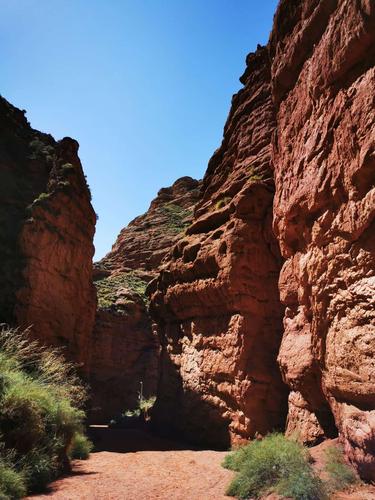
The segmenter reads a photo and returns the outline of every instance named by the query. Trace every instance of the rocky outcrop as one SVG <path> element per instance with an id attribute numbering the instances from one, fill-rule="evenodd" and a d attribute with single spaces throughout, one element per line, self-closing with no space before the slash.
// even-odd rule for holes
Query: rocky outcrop
<path id="1" fill-rule="evenodd" d="M 274 215 L 274 227 L 285 262 L 280 277 L 280 294 L 285 307 L 284 332 L 279 359 L 284 378 L 292 390 L 289 400 L 288 432 L 299 429 L 305 442 L 313 442 L 320 437 L 334 434 L 337 427 L 348 457 L 355 463 L 364 477 L 375 479 L 375 310 L 375 111 L 375 7 L 372 1 L 360 0 L 324 1 L 307 0 L 296 2 L 282 1 L 279 6 L 270 42 L 273 94 L 277 115 L 277 131 L 273 143 L 273 159 L 276 188 Z"/>
<path id="2" fill-rule="evenodd" d="M 224 131 L 223 142 L 210 161 L 203 183 L 202 198 L 197 205 L 193 222 L 184 235 L 171 249 L 169 262 L 164 266 L 158 279 L 150 284 L 151 310 L 157 323 L 162 345 L 160 379 L 153 419 L 157 427 L 175 431 L 191 440 L 224 447 L 283 425 L 286 409 L 286 389 L 283 385 L 276 360 L 282 333 L 283 309 L 279 301 L 277 283 L 281 262 L 277 242 L 272 232 L 272 205 L 274 189 L 271 165 L 271 138 L 275 125 L 270 86 L 270 69 L 267 48 L 259 48 L 257 52 L 248 56 L 246 71 L 241 80 L 245 87 L 233 97 L 231 110 Z"/>
<path id="3" fill-rule="evenodd" d="M 0 97 L 0 216 L 2 229 L 0 236 L 0 321 L 31 328 L 32 335 L 51 345 L 66 347 L 66 354 L 75 361 L 84 362 L 87 366 L 91 332 L 94 319 L 96 303 L 95 289 L 92 284 L 92 273 L 93 239 L 96 217 L 90 202 L 90 194 L 78 155 L 78 142 L 67 137 L 57 142 L 51 136 L 32 129 L 24 116 L 25 112 L 19 110 Z"/>
<path id="4" fill-rule="evenodd" d="M 156 197 L 151 203 L 146 213 L 134 219 L 120 233 L 110 252 L 103 258 L 97 266 L 112 271 L 133 270 L 149 272 L 150 276 L 154 276 L 158 267 L 168 251 L 172 242 L 190 225 L 194 207 L 199 197 L 201 182 L 189 177 L 183 177 L 176 180 L 172 186 L 160 189 Z"/>
<path id="5" fill-rule="evenodd" d="M 161 189 L 145 214 L 134 219 L 127 227 L 122 230 L 108 255 L 95 265 L 95 283 L 98 293 L 98 307 L 92 341 L 92 352 L 90 380 L 92 391 L 92 419 L 97 422 L 106 421 L 119 412 L 136 408 L 141 385 L 145 397 L 155 395 L 158 375 L 159 341 L 152 328 L 152 324 L 148 311 L 148 300 L 145 291 L 148 282 L 155 277 L 159 265 L 175 239 L 191 222 L 192 212 L 199 195 L 200 182 L 188 177 L 179 178 L 171 187 Z"/>

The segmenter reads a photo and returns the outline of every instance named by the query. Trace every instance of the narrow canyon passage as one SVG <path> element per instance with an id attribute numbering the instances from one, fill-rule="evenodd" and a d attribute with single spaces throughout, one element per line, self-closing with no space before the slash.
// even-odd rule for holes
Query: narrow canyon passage
<path id="1" fill-rule="evenodd" d="M 105 426 L 92 426 L 90 432 L 98 450 L 92 454 L 87 461 L 74 462 L 72 475 L 64 477 L 51 484 L 48 492 L 28 497 L 29 499 L 78 500 L 147 500 L 156 499 L 165 500 L 169 499 L 182 500 L 188 499 L 201 500 L 219 500 L 229 498 L 223 494 L 233 475 L 232 471 L 220 467 L 226 453 L 208 450 L 194 450 L 190 447 L 156 437 L 144 431 L 134 430 L 110 429 Z"/>

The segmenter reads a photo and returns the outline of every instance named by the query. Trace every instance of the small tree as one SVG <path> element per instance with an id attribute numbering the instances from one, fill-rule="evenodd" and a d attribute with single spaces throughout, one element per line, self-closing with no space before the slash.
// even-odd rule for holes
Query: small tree
<path id="1" fill-rule="evenodd" d="M 141 412 L 144 417 L 145 421 L 149 421 L 150 417 L 148 412 L 153 406 L 156 400 L 156 396 L 152 396 L 148 398 L 144 398 L 143 395 L 143 383 L 141 380 L 140 385 L 140 389 L 138 398 L 139 400 L 138 406 Z"/>

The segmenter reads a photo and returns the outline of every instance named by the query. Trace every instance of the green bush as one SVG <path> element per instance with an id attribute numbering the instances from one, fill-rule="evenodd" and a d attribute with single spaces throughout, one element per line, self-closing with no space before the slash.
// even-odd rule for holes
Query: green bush
<path id="1" fill-rule="evenodd" d="M 144 416 L 145 420 L 149 420 L 149 412 L 154 405 L 156 401 L 156 396 L 154 396 L 147 398 L 143 398 L 143 396 L 142 396 L 139 401 L 139 409 Z"/>
<path id="2" fill-rule="evenodd" d="M 21 494 L 9 493 L 8 481 L 17 485 L 18 490 L 32 491 L 40 490 L 61 471 L 69 466 L 68 452 L 75 438 L 82 435 L 85 414 L 81 408 L 86 399 L 86 390 L 76 375 L 72 364 L 67 363 L 58 351 L 42 347 L 36 342 L 29 339 L 28 333 L 10 329 L 2 329 L 0 333 L 0 462 L 1 469 L 0 480 L 0 498 L 19 498 Z"/>
<path id="3" fill-rule="evenodd" d="M 77 459 L 84 460 L 88 459 L 89 455 L 93 448 L 93 443 L 83 434 L 79 433 L 75 433 L 72 440 L 69 451 L 69 457 L 72 459 Z"/>
<path id="4" fill-rule="evenodd" d="M 243 499 L 251 497 L 258 499 L 269 492 L 273 492 L 299 500 L 314 500 L 327 498 L 321 481 L 315 474 L 309 462 L 309 455 L 306 449 L 294 440 L 288 439 L 283 435 L 278 433 L 273 433 L 258 441 L 253 441 L 248 445 L 228 455 L 225 459 L 223 465 L 227 468 L 238 472 L 227 491 L 228 495 Z"/>
<path id="5" fill-rule="evenodd" d="M 5 458 L 0 457 L 0 500 L 15 499 L 21 498 L 26 495 L 25 479 L 22 473 L 16 471 L 13 465 Z"/>
<path id="6" fill-rule="evenodd" d="M 325 464 L 325 472 L 328 474 L 329 478 L 327 486 L 329 491 L 333 491 L 344 488 L 356 482 L 357 478 L 354 472 L 345 462 L 342 450 L 343 449 L 333 446 L 326 449 L 325 454 L 326 463 Z"/>

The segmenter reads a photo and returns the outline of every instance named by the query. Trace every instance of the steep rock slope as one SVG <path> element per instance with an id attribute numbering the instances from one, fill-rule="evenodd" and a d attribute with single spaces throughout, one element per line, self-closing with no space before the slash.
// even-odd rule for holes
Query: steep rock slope
<path id="1" fill-rule="evenodd" d="M 147 212 L 133 220 L 120 233 L 110 252 L 100 261 L 99 267 L 112 271 L 132 270 L 141 270 L 145 272 L 150 272 L 150 276 L 154 275 L 162 260 L 168 251 L 171 244 L 181 232 L 185 230 L 190 224 L 194 207 L 198 199 L 201 183 L 190 177 L 183 177 L 176 180 L 172 186 L 160 189 L 156 197 L 151 203 Z"/>
<path id="2" fill-rule="evenodd" d="M 96 217 L 90 202 L 90 194 L 77 153 L 79 144 L 73 139 L 65 138 L 57 142 L 51 136 L 32 129 L 22 112 L 0 97 L 0 217 L 2 230 L 0 234 L 0 321 L 31 328 L 32 334 L 46 343 L 66 347 L 68 356 L 87 365 L 91 332 L 94 319 L 96 303 L 95 289 L 92 284 L 92 273 L 93 239 Z"/>
<path id="3" fill-rule="evenodd" d="M 175 239 L 191 222 L 192 212 L 199 195 L 200 182 L 188 177 L 179 178 L 171 187 L 161 189 L 146 213 L 138 217 L 122 230 L 108 255 L 95 265 L 95 282 L 98 292 L 98 309 L 93 333 L 91 369 L 92 403 L 92 419 L 96 421 L 105 421 L 118 412 L 136 407 L 138 395 L 142 382 L 144 396 L 155 395 L 158 372 L 159 340 L 153 331 L 148 311 L 148 299 L 145 293 L 146 285 L 156 274 L 159 265 Z"/>
<path id="4" fill-rule="evenodd" d="M 283 339 L 279 359 L 284 378 L 292 390 L 289 399 L 288 432 L 298 430 L 306 442 L 312 442 L 325 435 L 334 433 L 336 424 L 348 455 L 358 466 L 362 476 L 375 479 L 375 239 L 375 68 L 375 3 L 364 0 L 306 0 L 293 3 L 283 0 L 279 6 L 270 43 L 274 100 L 277 108 L 277 131 L 273 143 L 276 190 L 274 217 L 274 227 L 285 261 L 280 278 L 280 294 L 286 308 Z"/>
<path id="5" fill-rule="evenodd" d="M 224 131 L 223 142 L 210 161 L 203 183 L 203 196 L 196 208 L 194 220 L 184 236 L 173 246 L 169 259 L 158 278 L 149 285 L 151 296 L 151 311 L 157 323 L 162 344 L 160 377 L 157 402 L 152 419 L 160 428 L 177 431 L 192 440 L 225 447 L 231 443 L 269 431 L 283 424 L 287 396 L 276 362 L 282 331 L 283 310 L 279 301 L 277 283 L 281 262 L 277 243 L 272 233 L 272 204 L 274 189 L 271 166 L 271 138 L 275 124 L 271 99 L 269 59 L 267 49 L 259 47 L 256 53 L 248 55 L 246 71 L 241 80 L 245 87 L 233 97 L 231 110 Z"/>

